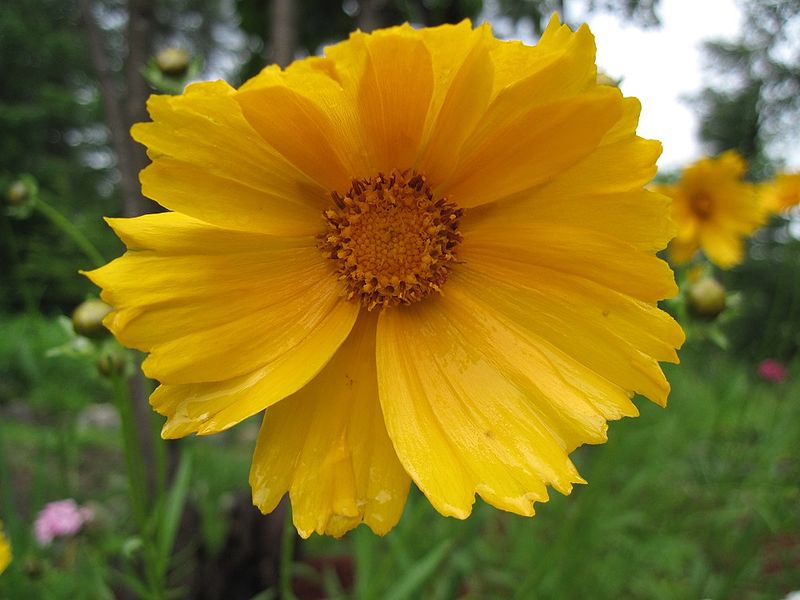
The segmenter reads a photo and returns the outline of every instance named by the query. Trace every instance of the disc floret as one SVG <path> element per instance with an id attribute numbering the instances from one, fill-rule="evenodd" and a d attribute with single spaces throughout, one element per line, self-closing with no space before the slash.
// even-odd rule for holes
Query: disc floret
<path id="1" fill-rule="evenodd" d="M 320 246 L 338 265 L 339 278 L 345 283 L 347 298 L 359 302 L 368 309 L 415 303 L 433 292 L 439 292 L 456 260 L 455 251 L 462 238 L 458 228 L 463 210 L 445 198 L 436 198 L 424 176 L 411 170 L 394 170 L 391 174 L 353 180 L 350 190 L 344 195 L 332 191 L 334 206 L 323 213 L 329 229 L 320 236 Z"/>

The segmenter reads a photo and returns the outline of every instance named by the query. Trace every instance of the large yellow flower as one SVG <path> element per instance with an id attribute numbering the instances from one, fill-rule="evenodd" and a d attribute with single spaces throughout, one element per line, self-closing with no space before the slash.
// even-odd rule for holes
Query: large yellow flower
<path id="1" fill-rule="evenodd" d="M 776 213 L 780 213 L 800 204 L 800 173 L 782 173 L 777 175 L 773 181 L 760 184 L 759 191 L 766 209 Z"/>
<path id="2" fill-rule="evenodd" d="M 12 552 L 10 544 L 4 533 L 2 520 L 0 522 L 0 575 L 4 572 L 12 560 Z"/>
<path id="3" fill-rule="evenodd" d="M 661 144 L 635 136 L 640 103 L 596 82 L 593 38 L 586 26 L 573 33 L 554 18 L 537 47 L 497 41 L 487 26 L 473 29 L 469 23 L 419 30 L 405 26 L 361 34 L 282 70 L 271 66 L 236 91 L 222 82 L 195 84 L 179 97 L 155 96 L 148 104 L 154 122 L 135 126 L 133 136 L 148 147 L 153 163 L 141 175 L 144 193 L 174 212 L 109 221 L 129 249 L 124 256 L 89 274 L 115 309 L 106 324 L 124 344 L 149 352 L 143 371 L 161 382 L 150 402 L 166 418 L 164 437 L 217 433 L 266 408 L 250 477 L 255 504 L 268 513 L 288 491 L 296 526 L 303 537 L 315 532 L 339 535 L 363 522 L 382 535 L 399 520 L 412 479 L 441 514 L 467 518 L 477 494 L 498 508 L 532 516 L 534 502 L 548 499 L 547 485 L 567 494 L 581 478 L 567 455 L 579 445 L 606 441 L 606 420 L 638 414 L 631 398 L 636 391 L 663 405 L 670 390 L 657 361 L 676 361 L 683 331 L 655 303 L 677 291 L 669 266 L 654 255 L 673 236 L 667 199 L 642 187 L 653 175 Z"/>
<path id="4" fill-rule="evenodd" d="M 670 257 L 678 264 L 688 262 L 701 247 L 709 260 L 722 268 L 729 268 L 741 262 L 743 255 L 743 238 L 749 235 L 764 222 L 765 212 L 753 185 L 742 180 L 746 167 L 744 160 L 734 151 L 728 151 L 715 158 L 709 157 L 702 159 L 685 169 L 679 182 L 673 185 L 654 186 L 656 190 L 673 198 L 673 217 L 678 227 L 677 237 L 669 244 Z"/>

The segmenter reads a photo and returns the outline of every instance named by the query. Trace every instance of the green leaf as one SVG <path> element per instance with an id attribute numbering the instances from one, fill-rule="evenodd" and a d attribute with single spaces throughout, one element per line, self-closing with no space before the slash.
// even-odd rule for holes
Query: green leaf
<path id="1" fill-rule="evenodd" d="M 164 574 L 169 564 L 177 532 L 184 509 L 191 479 L 192 465 L 192 453 L 184 450 L 172 485 L 167 494 L 164 510 L 160 512 L 160 519 L 157 529 L 157 553 L 159 573 Z"/>
<path id="2" fill-rule="evenodd" d="M 414 564 L 405 575 L 403 579 L 391 592 L 384 596 L 384 600 L 401 600 L 413 597 L 420 597 L 416 593 L 429 578 L 435 573 L 437 569 L 446 557 L 453 543 L 452 539 L 444 540 L 426 555 Z"/>

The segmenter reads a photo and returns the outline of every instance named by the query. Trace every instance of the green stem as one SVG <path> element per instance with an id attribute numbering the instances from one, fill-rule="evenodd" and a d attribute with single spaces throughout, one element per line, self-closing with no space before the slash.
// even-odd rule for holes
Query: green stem
<path id="1" fill-rule="evenodd" d="M 279 574 L 280 596 L 283 600 L 295 600 L 296 597 L 293 591 L 292 582 L 292 570 L 294 557 L 295 531 L 293 523 L 291 507 L 289 505 L 288 498 L 284 498 L 285 506 L 285 514 L 281 541 L 280 564 Z"/>
<path id="2" fill-rule="evenodd" d="M 136 524 L 140 532 L 144 531 L 146 523 L 147 506 L 144 492 L 145 488 L 145 474 L 134 419 L 131 400 L 124 378 L 118 374 L 112 374 L 111 379 L 115 402 L 120 415 L 124 451 L 133 512 Z"/>
<path id="3" fill-rule="evenodd" d="M 153 599 L 163 598 L 164 590 L 163 581 L 159 574 L 157 559 L 153 542 L 154 534 L 148 523 L 148 504 L 146 494 L 146 484 L 145 467 L 132 406 L 132 399 L 125 378 L 117 373 L 110 375 L 114 397 L 120 416 L 124 451 L 132 510 L 138 535 L 142 541 L 145 578 Z"/>
<path id="4" fill-rule="evenodd" d="M 64 215 L 40 198 L 37 198 L 34 204 L 35 209 L 48 219 L 48 220 L 72 240 L 95 267 L 99 267 L 103 265 L 107 262 L 98 250 L 79 228 L 75 227 Z"/>

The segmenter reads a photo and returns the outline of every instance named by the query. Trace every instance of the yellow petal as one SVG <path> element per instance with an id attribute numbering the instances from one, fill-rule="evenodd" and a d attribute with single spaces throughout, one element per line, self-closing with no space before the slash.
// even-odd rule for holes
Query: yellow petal
<path id="1" fill-rule="evenodd" d="M 570 169 L 562 173 L 551 183 L 540 188 L 539 192 L 551 195 L 599 193 L 616 193 L 637 190 L 650 181 L 656 173 L 656 161 L 662 150 L 660 142 L 632 136 L 612 143 L 603 144 L 595 151 Z"/>
<path id="2" fill-rule="evenodd" d="M 326 201 L 327 193 L 290 165 L 262 140 L 247 123 L 233 98 L 234 90 L 222 81 L 193 84 L 181 96 L 151 96 L 148 107 L 154 122 L 135 124 L 132 131 L 133 138 L 147 146 L 154 163 L 142 172 L 143 193 L 168 208 L 229 228 L 290 235 L 310 234 Z"/>
<path id="3" fill-rule="evenodd" d="M 162 386 L 152 399 L 156 408 L 193 430 L 226 426 L 297 390 L 321 369 L 347 335 L 358 313 L 358 305 L 344 301 L 332 267 L 315 246 L 315 238 L 288 238 L 221 229 L 173 212 L 110 221 L 131 248 L 124 256 L 86 275 L 103 289 L 102 297 L 116 308 L 104 321 L 122 343 L 151 353 L 143 365 L 146 373 L 164 383 L 181 385 Z"/>
<path id="4" fill-rule="evenodd" d="M 342 302 L 342 307 L 350 310 L 350 314 L 330 318 L 320 323 L 316 329 L 289 351 L 254 372 L 227 380 L 207 383 L 194 383 L 178 385 L 162 385 L 151 395 L 150 402 L 155 410 L 168 418 L 162 430 L 162 436 L 166 438 L 177 438 L 195 432 L 202 435 L 216 433 L 227 429 L 269 406 L 296 392 L 314 378 L 327 363 L 350 332 L 358 314 L 358 306 L 353 303 Z"/>
<path id="5" fill-rule="evenodd" d="M 577 94 L 595 86 L 596 81 L 595 48 L 594 38 L 586 25 L 574 32 L 560 23 L 555 13 L 539 42 L 533 47 L 517 42 L 493 40 L 492 58 L 495 68 L 493 97 L 499 96 L 502 92 L 510 99 L 543 103 Z"/>
<path id="6" fill-rule="evenodd" d="M 600 443 L 606 441 L 606 420 L 638 415 L 638 411 L 630 400 L 631 392 L 591 370 L 527 328 L 509 318 L 503 306 L 494 306 L 484 298 L 483 288 L 474 288 L 474 282 L 462 274 L 455 279 L 444 302 L 460 329 L 473 340 L 482 340 L 482 351 L 491 363 L 500 367 L 510 378 L 527 391 L 532 406 L 563 446 L 569 451 L 584 443 Z M 480 284 L 491 284 L 488 279 Z"/>
<path id="7" fill-rule="evenodd" d="M 448 65 L 449 69 L 443 72 L 437 70 L 436 85 L 428 119 L 428 131 L 423 138 L 428 142 L 421 154 L 418 165 L 418 171 L 424 173 L 434 182 L 446 180 L 457 165 L 460 148 L 485 113 L 492 91 L 494 67 L 490 57 L 490 31 L 487 26 L 468 33 L 453 28 L 443 30 L 440 34 L 449 33 L 453 35 L 438 35 L 439 29 L 431 30 L 426 37 L 426 43 L 432 47 L 431 53 L 435 58 L 441 56 L 458 56 L 462 59 L 460 64 Z M 456 54 L 449 48 L 458 43 L 469 45 L 460 49 L 462 53 Z"/>
<path id="8" fill-rule="evenodd" d="M 353 308 L 341 296 L 341 289 L 331 265 L 314 245 L 315 240 L 309 237 L 301 247 L 295 239 L 252 235 L 235 232 L 200 226 L 194 221 L 193 241 L 186 246 L 187 254 L 162 254 L 157 250 L 135 250 L 88 275 L 100 287 L 110 289 L 101 296 L 117 309 L 106 318 L 107 325 L 122 343 L 151 353 L 143 364 L 144 373 L 164 383 L 178 384 L 224 380 L 249 373 L 287 353 L 326 321 L 353 318 Z M 172 232 L 154 226 L 150 235 L 169 237 Z M 225 240 L 230 240 L 229 253 L 220 255 L 219 248 L 225 246 Z M 161 219 L 167 227 L 175 224 L 176 218 Z M 136 220 L 129 220 L 122 228 L 134 229 Z M 206 247 L 214 248 L 211 254 L 203 253 Z M 241 246 L 247 242 L 253 244 L 246 250 Z M 149 217 L 151 228 L 156 219 Z M 176 227 L 173 236 L 180 237 Z"/>
<path id="9" fill-rule="evenodd" d="M 410 481 L 399 462 L 387 434 L 379 404 L 375 363 L 375 336 L 376 314 L 368 314 L 360 318 L 349 337 L 318 376 L 296 394 L 267 409 L 254 455 L 250 478 L 254 502 L 264 513 L 272 511 L 286 492 L 290 494 L 294 524 L 304 538 L 313 532 L 340 536 L 363 521 L 376 533 L 383 535 L 397 523 L 404 507 Z"/>
<path id="10" fill-rule="evenodd" d="M 284 71 L 270 66 L 244 85 L 235 96 L 247 121 L 267 143 L 279 152 L 298 169 L 312 178 L 326 190 L 347 190 L 352 177 L 366 174 L 364 142 L 354 103 L 347 98 L 339 83 L 317 62 L 307 65 L 301 62 Z"/>
<path id="11" fill-rule="evenodd" d="M 358 105 L 372 167 L 375 172 L 389 172 L 394 168 L 406 168 L 414 164 L 418 151 L 433 88 L 433 73 L 430 53 L 418 33 L 408 28 L 395 28 L 365 36 L 355 36 L 350 40 L 355 46 L 362 39 L 366 59 L 360 77 L 358 93 Z"/>
<path id="12" fill-rule="evenodd" d="M 472 207 L 488 203 L 537 186 L 554 177 L 595 150 L 606 133 L 622 116 L 622 97 L 617 89 L 597 87 L 593 90 L 569 99 L 555 100 L 547 104 L 532 104 L 521 99 L 506 102 L 502 93 L 488 109 L 478 129 L 464 142 L 456 171 L 442 183 L 434 182 L 436 191 L 446 195 L 463 207 Z"/>
<path id="13" fill-rule="evenodd" d="M 676 264 L 685 264 L 691 260 L 699 249 L 699 242 L 695 239 L 680 239 L 676 238 L 669 243 L 668 250 L 670 259 Z"/>
<path id="14" fill-rule="evenodd" d="M 547 501 L 546 483 L 564 493 L 569 493 L 573 483 L 582 481 L 567 455 L 564 443 L 532 401 L 532 391 L 514 370 L 496 362 L 486 352 L 486 340 L 474 336 L 486 332 L 478 324 L 481 315 L 464 324 L 461 313 L 453 314 L 448 295 L 397 310 L 385 311 L 380 316 L 377 343 L 378 386 L 387 428 L 402 465 L 438 511 L 445 515 L 465 518 L 470 514 L 475 492 L 496 507 L 525 515 L 533 515 L 533 501 Z"/>
<path id="15" fill-rule="evenodd" d="M 700 241 L 704 252 L 710 260 L 723 269 L 727 269 L 732 267 L 741 262 L 743 257 L 743 244 L 741 239 L 732 231 L 710 225 L 705 227 L 700 234 Z"/>
<path id="16" fill-rule="evenodd" d="M 517 224 L 531 221 L 545 225 L 574 227 L 575 223 L 590 231 L 617 239 L 645 252 L 653 252 L 663 249 L 675 234 L 675 227 L 670 218 L 670 198 L 644 189 L 614 193 L 592 193 L 588 191 L 569 193 L 566 185 L 560 191 L 540 189 L 520 196 L 481 207 L 465 218 L 470 227 L 485 226 L 497 229 L 508 227 L 511 236 Z"/>
<path id="17" fill-rule="evenodd" d="M 678 362 L 674 350 L 684 342 L 683 332 L 673 319 L 652 305 L 632 300 L 614 291 L 570 275 L 562 275 L 554 269 L 539 269 L 528 267 L 523 271 L 492 270 L 491 262 L 473 263 L 461 270 L 454 278 L 470 289 L 480 289 L 488 305 L 496 306 L 498 312 L 521 328 L 544 340 L 598 374 L 628 391 L 641 393 L 660 405 L 665 405 L 670 388 L 656 360 Z M 448 280 L 448 291 L 452 282 Z"/>
<path id="18" fill-rule="evenodd" d="M 465 115 L 465 130 L 478 126 L 465 140 L 466 130 L 452 147 L 436 149 L 445 156 L 425 159 L 434 169 L 432 181 L 437 191 L 466 207 L 477 206 L 532 187 L 552 177 L 594 149 L 605 134 L 623 114 L 624 105 L 617 90 L 597 87 L 594 60 L 594 39 L 585 26 L 574 33 L 554 20 L 542 43 L 532 48 L 518 43 L 489 40 L 489 65 L 484 64 L 479 53 L 464 65 L 473 69 L 464 73 L 466 80 L 462 85 L 475 88 L 476 96 L 470 103 L 455 104 L 456 113 Z M 448 155 L 456 155 L 458 167 L 454 172 L 447 172 L 454 162 Z M 484 86 L 491 75 L 493 87 L 488 93 Z M 483 107 L 487 93 L 491 102 L 482 115 Z"/>
<path id="19" fill-rule="evenodd" d="M 650 254 L 637 250 L 631 245 L 612 237 L 575 224 L 559 223 L 483 223 L 479 217 L 471 221 L 466 215 L 461 226 L 465 241 L 459 248 L 459 258 L 470 265 L 480 265 L 511 281 L 523 276 L 528 268 L 544 267 L 578 276 L 646 302 L 655 302 L 675 295 L 677 291 L 672 272 L 665 262 Z"/>

